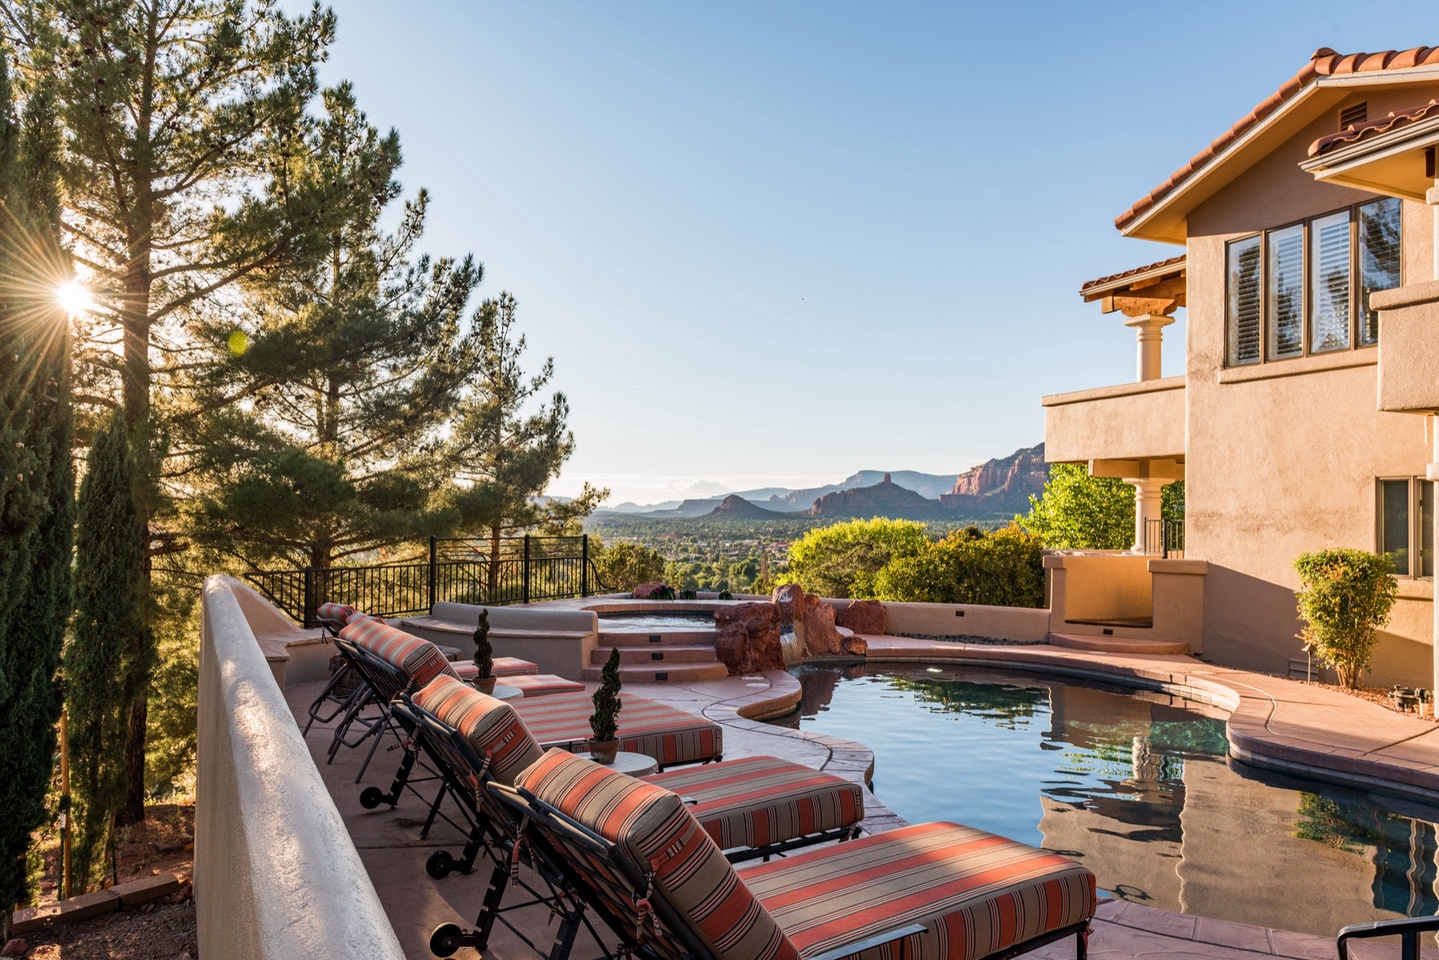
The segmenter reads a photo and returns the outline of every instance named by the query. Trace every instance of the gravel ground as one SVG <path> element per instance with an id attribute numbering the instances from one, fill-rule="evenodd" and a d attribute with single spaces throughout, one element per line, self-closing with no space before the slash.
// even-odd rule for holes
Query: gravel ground
<path id="1" fill-rule="evenodd" d="M 894 635 L 912 639 L 929 640 L 943 642 L 1006 646 L 1028 646 L 1043 645 L 1046 641 L 1039 640 L 1029 641 L 1016 641 L 998 638 L 974 635 L 946 635 L 940 636 L 899 633 Z"/>

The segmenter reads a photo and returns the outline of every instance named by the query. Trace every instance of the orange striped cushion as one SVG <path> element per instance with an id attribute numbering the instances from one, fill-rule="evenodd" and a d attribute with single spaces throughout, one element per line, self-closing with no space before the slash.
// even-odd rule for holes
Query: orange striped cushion
<path id="1" fill-rule="evenodd" d="M 413 696 L 414 703 L 463 735 L 480 755 L 489 758 L 489 772 L 499 782 L 511 787 L 517 774 L 541 758 L 542 749 L 507 703 L 485 695 L 459 680 L 441 675 Z"/>
<path id="2" fill-rule="evenodd" d="M 651 775 L 643 779 L 693 801 L 688 810 L 722 849 L 761 846 L 854 824 L 864 817 L 863 792 L 856 783 L 778 758 L 760 756 Z"/>
<path id="3" fill-rule="evenodd" d="M 722 754 L 722 728 L 715 723 L 653 701 L 621 692 L 622 707 L 618 719 L 618 736 L 621 750 L 642 753 L 651 757 L 663 766 L 696 762 L 715 758 Z M 515 708 L 541 746 L 580 746 L 591 737 L 589 718 L 594 708 L 589 693 L 550 695 L 516 703 Z"/>
<path id="4" fill-rule="evenodd" d="M 904 960 L 974 960 L 1047 932 L 1081 923 L 1095 914 L 1096 886 L 1093 873 L 1069 859 L 966 826 L 928 822 L 767 863 L 742 871 L 744 881 L 806 958 L 890 927 L 923 922 L 927 931 L 909 940 Z M 860 953 L 863 960 L 887 960 L 898 955 L 891 944 Z"/>
<path id="5" fill-rule="evenodd" d="M 529 698 L 565 693 L 583 693 L 585 689 L 584 684 L 553 675 L 544 674 L 508 675 L 500 681 L 508 686 L 514 687 L 523 691 L 524 697 Z"/>
<path id="6" fill-rule="evenodd" d="M 549 750 L 538 763 L 521 774 L 516 783 L 612 843 L 640 874 L 653 876 L 654 896 L 664 896 L 683 918 L 691 931 L 723 960 L 797 960 L 796 950 L 775 922 L 745 887 L 718 847 L 701 828 L 676 794 L 558 750 Z M 650 943 L 661 942 L 667 956 L 675 952 L 664 933 L 649 922 L 638 923 L 639 936 Z M 606 901 L 619 907 L 630 900 L 630 890 L 607 883 Z"/>
<path id="7" fill-rule="evenodd" d="M 404 632 L 372 618 L 357 618 L 342 630 L 340 636 L 357 644 L 395 666 L 410 679 L 409 689 L 419 689 L 439 675 L 456 676 L 439 649 L 429 641 Z M 399 691 L 386 692 L 392 699 Z"/>
<path id="8" fill-rule="evenodd" d="M 343 625 L 356 611 L 352 605 L 328 602 L 319 605 L 315 612 L 318 618 L 337 622 Z"/>
<path id="9" fill-rule="evenodd" d="M 506 677 L 539 673 L 536 663 L 514 657 L 493 657 L 493 674 L 497 677 Z"/>

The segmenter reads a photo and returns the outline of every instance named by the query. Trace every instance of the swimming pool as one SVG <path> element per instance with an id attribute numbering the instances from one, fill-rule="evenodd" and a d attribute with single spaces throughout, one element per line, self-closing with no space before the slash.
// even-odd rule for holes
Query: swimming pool
<path id="1" fill-rule="evenodd" d="M 1331 936 L 1346 923 L 1437 913 L 1436 831 L 1439 809 L 1278 776 L 1238 765 L 1227 759 L 1223 712 L 1163 694 L 1055 677 L 959 667 L 858 666 L 846 668 L 811 665 L 796 669 L 804 693 L 799 711 L 779 723 L 859 741 L 875 751 L 875 796 L 908 821 L 954 820 L 1071 855 L 1095 872 L 1101 889 L 1116 897 L 1178 912 Z"/>
<path id="2" fill-rule="evenodd" d="M 654 630 L 665 630 L 686 631 L 714 627 L 714 613 L 709 611 L 676 610 L 672 611 L 654 611 L 630 613 L 598 613 L 600 630 L 606 632 L 644 632 Z"/>

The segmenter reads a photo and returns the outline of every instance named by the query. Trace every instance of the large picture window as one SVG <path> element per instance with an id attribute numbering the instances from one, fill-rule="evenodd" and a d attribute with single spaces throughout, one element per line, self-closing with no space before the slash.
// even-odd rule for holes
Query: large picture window
<path id="1" fill-rule="evenodd" d="M 1378 340 L 1377 312 L 1369 308 L 1369 294 L 1401 285 L 1401 200 L 1386 197 L 1230 242 L 1226 250 L 1226 363 L 1231 367 L 1374 345 Z"/>
<path id="2" fill-rule="evenodd" d="M 1377 480 L 1377 551 L 1390 556 L 1397 576 L 1429 578 L 1434 577 L 1434 483 L 1420 478 L 1398 478 Z"/>

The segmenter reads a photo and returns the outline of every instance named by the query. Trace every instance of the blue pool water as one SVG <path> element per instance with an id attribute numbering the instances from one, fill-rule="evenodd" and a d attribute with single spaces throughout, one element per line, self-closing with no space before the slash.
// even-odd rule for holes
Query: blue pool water
<path id="1" fill-rule="evenodd" d="M 599 614 L 599 630 L 611 632 L 643 632 L 668 630 L 683 631 L 700 629 L 714 626 L 714 613 L 705 611 L 688 611 L 679 610 L 633 613 Z"/>
<path id="2" fill-rule="evenodd" d="M 800 711 L 782 723 L 861 742 L 875 752 L 874 792 L 882 802 L 908 821 L 953 820 L 1068 854 L 1088 865 L 1109 895 L 1168 910 L 1331 936 L 1345 923 L 1439 913 L 1436 832 L 1439 809 L 1264 773 L 1227 760 L 1223 712 L 1161 694 L 1045 676 L 962 668 L 804 666 L 796 671 L 804 691 Z"/>

